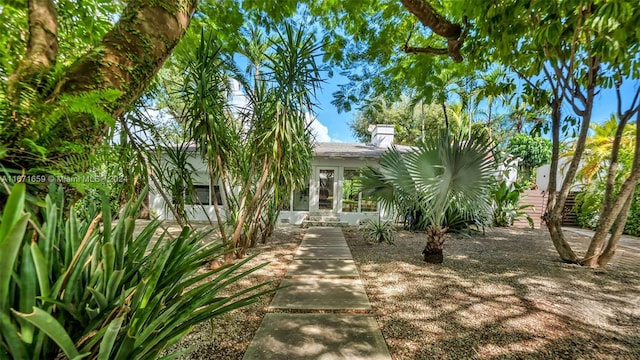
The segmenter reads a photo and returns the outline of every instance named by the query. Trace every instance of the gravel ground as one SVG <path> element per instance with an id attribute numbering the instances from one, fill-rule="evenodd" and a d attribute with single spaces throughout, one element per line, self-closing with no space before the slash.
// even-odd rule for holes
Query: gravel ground
<path id="1" fill-rule="evenodd" d="M 445 262 L 441 265 L 430 265 L 423 262 L 420 254 L 425 243 L 424 234 L 400 231 L 395 245 L 366 243 L 356 228 L 347 228 L 345 235 L 364 282 L 376 317 L 394 360 L 413 359 L 640 359 L 640 252 L 623 249 L 607 270 L 592 270 L 560 262 L 545 230 L 509 229 L 491 229 L 484 235 L 463 236 L 451 235 L 445 245 Z M 268 295 L 255 304 L 215 318 L 213 327 L 207 322 L 196 327 L 177 347 L 193 347 L 194 351 L 181 359 L 241 359 L 264 315 L 273 295 Z M 267 261 L 271 264 L 234 287 L 248 286 L 271 280 L 273 289 L 279 284 L 301 238 L 301 228 L 279 229 L 269 243 L 250 250 L 259 254 L 249 265 Z M 584 251 L 588 237 L 566 233 L 576 250 Z"/>
<path id="2" fill-rule="evenodd" d="M 504 229 L 491 229 L 484 235 L 465 236 L 453 235 L 446 240 L 444 265 L 429 265 L 422 261 L 421 254 L 425 241 L 424 234 L 405 232 L 398 233 L 395 245 L 366 243 L 355 229 L 345 232 L 378 321 L 394 360 L 409 359 L 640 359 L 640 254 L 636 251 L 619 251 L 618 259 L 607 270 L 593 270 L 560 262 L 546 230 Z M 585 251 L 588 238 L 580 235 L 566 233 L 575 250 Z"/>

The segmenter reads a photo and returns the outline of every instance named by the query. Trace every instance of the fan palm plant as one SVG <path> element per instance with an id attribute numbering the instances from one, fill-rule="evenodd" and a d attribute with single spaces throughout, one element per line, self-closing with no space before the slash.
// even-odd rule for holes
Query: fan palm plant
<path id="1" fill-rule="evenodd" d="M 443 132 L 438 136 L 427 139 L 409 152 L 402 154 L 395 148 L 390 149 L 381 158 L 379 168 L 368 167 L 362 172 L 361 183 L 363 192 L 376 198 L 386 209 L 402 213 L 409 208 L 419 210 L 428 222 L 426 229 L 427 241 L 423 253 L 425 262 L 439 263 L 443 261 L 442 250 L 448 228 L 446 224 L 446 212 L 455 204 L 467 219 L 480 213 L 484 218 L 490 219 L 492 212 L 490 194 L 490 188 L 494 178 L 494 159 L 491 152 L 492 147 L 487 144 L 486 137 L 477 132 L 472 132 L 470 136 Z"/>

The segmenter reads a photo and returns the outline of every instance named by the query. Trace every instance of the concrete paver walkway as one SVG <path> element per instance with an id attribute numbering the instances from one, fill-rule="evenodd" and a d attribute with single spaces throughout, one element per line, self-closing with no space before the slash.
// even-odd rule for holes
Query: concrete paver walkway
<path id="1" fill-rule="evenodd" d="M 624 249 L 637 252 L 640 248 L 640 238 L 632 236 L 626 235 L 622 235 L 620 238 L 618 247 L 621 249 Z M 589 229 L 578 228 L 570 227 L 564 227 L 562 228 L 564 231 L 568 231 L 591 237 L 596 233 Z"/>
<path id="2" fill-rule="evenodd" d="M 371 308 L 369 301 L 341 229 L 324 227 L 313 227 L 308 229 L 300 246 L 269 308 L 271 312 L 266 315 L 252 342 L 244 355 L 243 360 L 284 359 L 288 360 L 303 359 L 334 360 L 343 359 L 358 359 L 391 360 L 390 355 L 375 318 L 367 313 Z M 318 313 L 323 311 L 331 311 L 331 313 Z"/>

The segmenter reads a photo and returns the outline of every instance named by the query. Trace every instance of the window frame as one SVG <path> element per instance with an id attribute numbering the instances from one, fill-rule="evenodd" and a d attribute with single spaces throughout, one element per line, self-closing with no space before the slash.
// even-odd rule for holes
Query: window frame
<path id="1" fill-rule="evenodd" d="M 345 181 L 348 180 L 352 181 L 356 177 L 360 175 L 361 168 L 343 168 L 342 185 L 341 189 L 342 193 L 342 197 L 341 201 L 343 202 L 345 199 L 350 200 L 345 197 L 344 191 Z M 340 211 L 344 213 L 363 213 L 365 214 L 370 213 L 374 213 L 379 212 L 379 202 L 375 201 L 376 209 L 372 211 L 363 211 L 362 208 L 363 197 L 363 193 L 361 191 L 357 193 L 357 207 L 356 211 L 344 211 L 344 203 L 340 206 Z M 352 172 L 356 175 L 349 179 L 346 178 L 347 172 Z"/>

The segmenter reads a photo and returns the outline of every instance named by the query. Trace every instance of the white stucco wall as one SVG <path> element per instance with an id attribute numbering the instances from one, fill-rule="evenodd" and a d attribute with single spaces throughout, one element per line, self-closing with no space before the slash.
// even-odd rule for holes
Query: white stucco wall
<path id="1" fill-rule="evenodd" d="M 175 220 L 173 214 L 166 205 L 166 202 L 158 190 L 152 185 L 149 195 L 149 205 L 152 216 L 156 216 L 161 220 Z M 185 210 L 191 220 L 200 221 L 208 221 L 207 215 L 214 223 L 216 219 L 214 205 L 186 205 Z M 195 152 L 190 158 L 190 162 L 196 171 L 192 175 L 193 185 L 205 185 L 210 184 L 207 166 Z M 165 195 L 171 200 L 171 194 L 165 189 Z M 225 216 L 224 205 L 221 208 L 221 215 Z M 226 200 L 223 192 L 222 197 L 223 204 L 225 204 Z"/>
<path id="2" fill-rule="evenodd" d="M 368 165 L 377 166 L 377 160 L 368 159 L 332 158 L 315 158 L 312 163 L 312 173 L 310 181 L 309 198 L 310 202 L 308 211 L 281 211 L 278 221 L 281 224 L 299 224 L 313 216 L 329 216 L 338 217 L 340 221 L 347 222 L 355 226 L 364 219 L 378 217 L 378 212 L 342 212 L 342 194 L 344 174 L 344 169 L 358 169 Z M 318 176 L 320 169 L 333 169 L 335 173 L 335 189 L 334 193 L 335 203 L 334 211 L 321 211 L 318 207 L 318 193 L 319 183 Z M 165 201 L 157 189 L 152 188 L 149 197 L 152 214 L 163 220 L 175 220 L 174 216 L 166 205 Z M 196 221 L 208 221 L 207 215 L 212 221 L 216 221 L 214 205 L 187 205 L 186 210 L 190 219 Z M 193 176 L 194 184 L 208 184 L 208 173 L 206 165 L 198 156 L 194 155 L 190 161 L 196 170 Z M 223 197 L 223 204 L 221 212 L 224 218 L 226 201 Z M 171 197 L 171 193 L 166 195 Z M 290 209 L 294 208 L 290 204 Z"/>
<path id="3" fill-rule="evenodd" d="M 549 184 L 550 168 L 550 164 L 547 164 L 537 168 L 536 173 L 536 183 L 538 186 L 539 190 L 546 192 L 548 188 Z M 556 191 L 560 191 L 561 188 L 566 176 L 565 175 L 567 169 L 571 161 L 571 157 L 565 157 L 559 159 L 558 167 L 556 175 Z M 574 183 L 572 186 L 572 190 L 578 190 L 584 185 L 579 181 L 574 179 Z M 580 169 L 582 167 L 582 163 L 579 166 Z"/>

